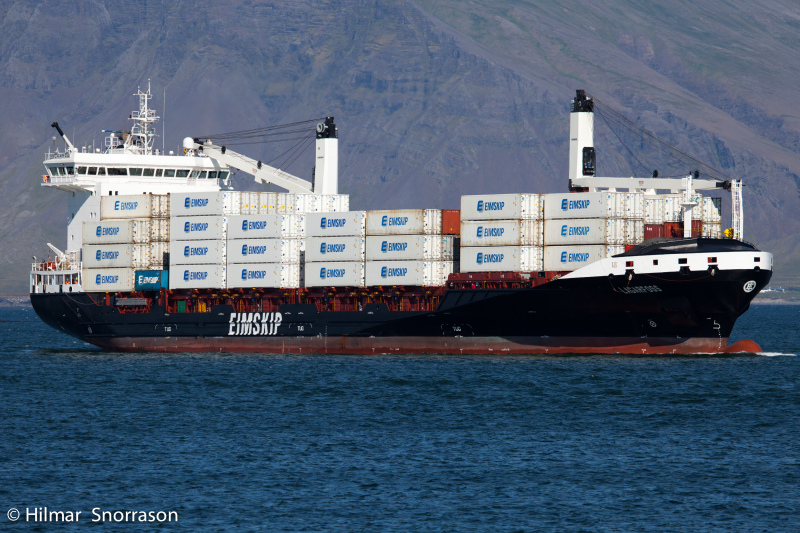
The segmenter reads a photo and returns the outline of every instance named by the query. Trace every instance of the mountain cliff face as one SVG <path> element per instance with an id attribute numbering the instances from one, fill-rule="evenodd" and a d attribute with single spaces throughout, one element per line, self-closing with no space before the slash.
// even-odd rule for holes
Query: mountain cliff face
<path id="1" fill-rule="evenodd" d="M 531 2 L 507 0 L 288 0 L 265 3 L 248 0 L 221 3 L 202 0 L 108 2 L 85 0 L 70 2 L 23 1 L 0 5 L 0 96 L 5 104 L 0 119 L 0 245 L 3 249 L 0 292 L 26 292 L 30 255 L 46 255 L 46 241 L 63 247 L 67 214 L 64 193 L 40 188 L 43 153 L 53 145 L 51 123 L 56 119 L 77 146 L 101 145 L 100 129 L 126 129 L 136 87 L 151 79 L 167 150 L 179 150 L 182 137 L 247 129 L 333 114 L 340 131 L 340 190 L 351 195 L 351 208 L 426 207 L 457 208 L 461 194 L 492 192 L 558 192 L 566 189 L 569 101 L 580 87 L 673 145 L 733 177 L 745 179 L 745 236 L 768 249 L 771 242 L 782 250 L 777 278 L 800 279 L 794 260 L 800 238 L 800 154 L 800 119 L 794 102 L 800 74 L 800 8 L 780 0 L 741 1 L 701 0 L 659 6 L 626 0 Z M 598 120 L 596 138 L 600 175 L 680 174 L 691 170 L 650 152 L 637 139 L 618 136 Z M 287 148 L 271 144 L 240 147 L 247 155 L 268 161 Z M 308 179 L 313 157 L 310 151 L 285 170 Z M 255 190 L 249 176 L 239 174 L 236 182 Z"/>

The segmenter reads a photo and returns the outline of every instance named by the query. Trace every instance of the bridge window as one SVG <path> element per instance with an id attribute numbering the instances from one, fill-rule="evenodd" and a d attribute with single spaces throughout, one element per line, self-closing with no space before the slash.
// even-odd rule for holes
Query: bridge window
<path id="1" fill-rule="evenodd" d="M 188 177 L 189 173 L 189 171 L 187 170 L 177 170 L 176 173 L 176 177 L 180 178 L 184 178 Z"/>
<path id="2" fill-rule="evenodd" d="M 88 167 L 87 174 L 90 175 L 96 175 L 97 173 L 97 167 Z"/>
<path id="3" fill-rule="evenodd" d="M 215 171 L 209 171 L 209 176 L 208 174 L 209 179 L 216 179 L 217 177 L 217 172 Z"/>
<path id="4" fill-rule="evenodd" d="M 69 175 L 74 175 L 74 167 L 72 166 L 67 166 L 66 168 L 65 166 L 66 174 Z"/>
<path id="5" fill-rule="evenodd" d="M 54 166 L 49 166 L 51 167 L 47 167 L 48 171 L 52 177 L 58 175 L 58 167 Z"/>
<path id="6" fill-rule="evenodd" d="M 207 173 L 206 171 L 202 171 L 201 173 L 200 171 L 199 179 L 206 179 L 207 177 Z"/>
<path id="7" fill-rule="evenodd" d="M 98 167 L 98 170 L 97 174 L 100 175 L 106 175 L 106 171 L 104 167 Z"/>
<path id="8" fill-rule="evenodd" d="M 87 167 L 82 166 L 78 166 L 76 170 L 76 173 L 82 175 L 86 174 L 86 171 Z"/>
<path id="9" fill-rule="evenodd" d="M 199 171 L 195 171 L 197 170 L 193 171 L 192 170 L 190 177 L 193 178 L 198 178 L 199 174 Z"/>
<path id="10" fill-rule="evenodd" d="M 173 169 L 166 169 L 168 170 L 164 170 L 164 177 L 175 177 L 175 170 Z"/>
<path id="11" fill-rule="evenodd" d="M 129 171 L 129 175 L 134 176 L 141 176 L 142 174 L 142 169 L 140 168 L 130 168 Z"/>
<path id="12" fill-rule="evenodd" d="M 113 176 L 126 176 L 128 175 L 127 170 L 127 168 L 118 168 L 109 167 L 107 170 L 108 175 Z"/>
<path id="13" fill-rule="evenodd" d="M 145 168 L 147 169 L 143 169 L 143 176 L 151 177 L 154 176 L 154 171 L 153 169 L 149 169 Z"/>
<path id="14" fill-rule="evenodd" d="M 156 169 L 155 172 L 155 176 L 158 177 L 162 177 L 163 171 L 162 169 Z"/>
<path id="15" fill-rule="evenodd" d="M 220 171 L 218 176 L 219 178 L 219 179 L 223 180 L 227 179 L 227 177 L 229 173 L 226 171 Z"/>

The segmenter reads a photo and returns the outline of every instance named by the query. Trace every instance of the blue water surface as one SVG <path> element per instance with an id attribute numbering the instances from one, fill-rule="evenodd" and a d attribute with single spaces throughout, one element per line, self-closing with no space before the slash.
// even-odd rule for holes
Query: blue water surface
<path id="1" fill-rule="evenodd" d="M 11 531 L 154 531 L 443 531 L 797 531 L 800 527 L 800 466 L 798 458 L 800 419 L 800 362 L 792 354 L 800 350 L 800 306 L 757 305 L 740 320 L 733 339 L 752 338 L 770 355 L 684 356 L 294 356 L 290 355 L 124 354 L 104 352 L 45 327 L 30 309 L 0 310 L 0 529 Z M 179 518 L 168 523 L 94 522 L 92 511 L 174 511 Z M 25 514 L 46 507 L 51 511 L 82 511 L 78 523 L 35 522 Z M 23 515 L 13 523 L 6 514 L 13 507 Z"/>

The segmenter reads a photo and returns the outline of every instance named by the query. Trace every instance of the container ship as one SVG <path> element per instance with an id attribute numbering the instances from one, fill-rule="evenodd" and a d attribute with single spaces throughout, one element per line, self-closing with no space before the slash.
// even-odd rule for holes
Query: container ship
<path id="1" fill-rule="evenodd" d="M 569 175 L 564 194 L 517 193 L 461 196 L 460 210 L 418 209 L 350 211 L 349 197 L 338 193 L 338 132 L 332 116 L 309 125 L 309 137 L 315 144 L 315 165 L 311 182 L 226 148 L 224 141 L 235 136 L 186 138 L 180 154 L 154 149 L 156 116 L 149 88 L 138 91 L 139 109 L 131 114 L 131 130 L 106 132 L 104 147 L 76 148 L 55 122 L 65 148 L 47 152 L 42 186 L 68 192 L 69 219 L 65 252 L 51 244 L 48 260 L 34 260 L 30 276 L 31 302 L 38 316 L 51 327 L 104 349 L 118 351 L 372 354 L 705 353 L 761 351 L 754 341 L 727 342 L 734 325 L 772 275 L 773 257 L 743 240 L 741 180 L 702 179 L 698 172 L 679 178 L 597 177 L 593 127 L 596 100 L 580 89 L 572 101 L 570 117 Z M 273 184 L 287 193 L 236 191 L 231 185 L 231 172 L 250 173 L 258 183 Z M 700 191 L 731 194 L 731 227 L 722 231 L 721 198 Z"/>

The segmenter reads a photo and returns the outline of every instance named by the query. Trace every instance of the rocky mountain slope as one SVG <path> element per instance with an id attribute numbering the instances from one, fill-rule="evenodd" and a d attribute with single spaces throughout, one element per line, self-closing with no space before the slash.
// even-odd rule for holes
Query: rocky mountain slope
<path id="1" fill-rule="evenodd" d="M 5 105 L 0 118 L 0 262 L 0 293 L 26 292 L 30 256 L 46 254 L 45 242 L 64 245 L 67 215 L 64 194 L 40 188 L 42 155 L 53 143 L 50 122 L 57 120 L 78 146 L 101 145 L 100 129 L 125 129 L 137 86 L 151 79 L 168 149 L 178 150 L 183 136 L 252 128 L 333 114 L 340 129 L 340 188 L 351 195 L 352 209 L 396 207 L 458 207 L 460 194 L 487 192 L 554 192 L 566 189 L 569 100 L 580 87 L 674 145 L 731 176 L 746 179 L 746 236 L 762 246 L 781 250 L 776 276 L 786 282 L 800 281 L 798 254 L 800 198 L 800 120 L 794 101 L 800 69 L 800 9 L 787 0 L 701 0 L 660 5 L 623 0 L 539 2 L 504 0 L 286 0 L 267 3 L 245 0 L 221 3 L 201 0 L 105 2 L 97 0 L 63 2 L 30 0 L 0 4 L 0 96 Z M 598 122 L 596 140 L 601 175 L 643 174 L 657 167 L 663 176 L 689 171 L 649 152 L 634 138 L 624 139 L 630 153 L 609 129 Z M 241 147 L 249 155 L 268 161 L 285 149 L 273 144 Z M 311 151 L 286 170 L 307 178 L 312 164 Z M 249 177 L 241 174 L 236 180 L 252 188 Z"/>

